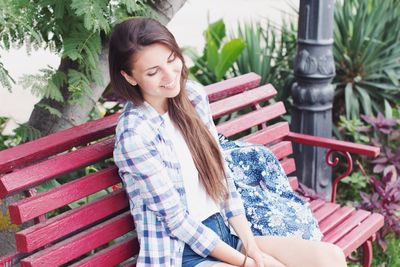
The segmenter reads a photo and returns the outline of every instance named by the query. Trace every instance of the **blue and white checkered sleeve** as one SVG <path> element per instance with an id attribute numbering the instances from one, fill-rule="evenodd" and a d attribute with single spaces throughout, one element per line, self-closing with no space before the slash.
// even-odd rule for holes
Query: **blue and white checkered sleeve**
<path id="1" fill-rule="evenodd" d="M 114 150 L 114 156 L 115 162 L 118 167 L 125 185 L 128 195 L 133 194 L 133 188 L 139 188 L 139 194 L 148 209 L 154 212 L 158 218 L 164 222 L 168 234 L 181 240 L 188 244 L 196 253 L 205 257 L 213 250 L 219 239 L 218 235 L 207 227 L 191 218 L 187 213 L 173 184 L 162 161 L 161 157 L 154 144 L 151 143 L 132 131 L 125 131 L 119 137 Z"/>

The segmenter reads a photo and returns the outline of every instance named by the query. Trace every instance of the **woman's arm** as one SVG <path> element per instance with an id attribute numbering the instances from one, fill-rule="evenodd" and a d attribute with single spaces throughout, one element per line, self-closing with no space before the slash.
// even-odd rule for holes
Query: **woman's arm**
<path id="1" fill-rule="evenodd" d="M 198 254 L 204 257 L 208 255 L 214 248 L 220 239 L 216 233 L 191 217 L 187 212 L 168 174 L 161 157 L 154 144 L 151 143 L 151 136 L 144 138 L 133 131 L 125 131 L 118 136 L 114 152 L 114 159 L 124 183 L 128 196 L 134 194 L 139 194 L 144 203 L 149 210 L 153 211 L 159 221 L 163 223 L 166 231 L 170 236 L 178 238 L 186 243 Z"/>
<path id="2" fill-rule="evenodd" d="M 211 250 L 210 256 L 211 256 L 220 260 L 223 262 L 231 264 L 235 266 L 242 266 L 243 263 L 245 259 L 245 255 L 230 246 L 226 243 L 224 241 L 220 240 L 212 251 Z"/>

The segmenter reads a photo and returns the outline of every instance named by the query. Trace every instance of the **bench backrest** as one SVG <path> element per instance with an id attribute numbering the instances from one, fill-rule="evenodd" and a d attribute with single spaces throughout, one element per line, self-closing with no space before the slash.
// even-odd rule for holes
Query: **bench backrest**
<path id="1" fill-rule="evenodd" d="M 129 211 L 128 202 L 124 191 L 121 187 L 117 169 L 111 162 L 114 140 L 113 135 L 118 113 L 101 119 L 83 124 L 4 151 L 0 151 L 0 198 L 23 192 L 24 198 L 11 204 L 9 209 L 12 222 L 17 225 L 34 220 L 35 224 L 16 233 L 17 252 L 27 253 L 25 258 L 21 260 L 21 266 L 55 266 L 63 264 L 71 264 L 78 266 L 111 266 L 125 261 L 124 266 L 135 266 L 135 260 L 127 260 L 138 253 L 139 247 L 134 231 L 134 225 Z M 258 86 L 261 78 L 253 72 L 245 75 L 207 86 L 206 90 L 209 96 L 214 119 L 225 119 L 230 116 L 229 120 L 218 124 L 218 131 L 228 137 L 239 136 L 246 141 L 267 145 L 281 161 L 287 175 L 295 170 L 294 160 L 288 157 L 292 152 L 291 142 L 280 140 L 289 133 L 288 122 L 269 123 L 286 112 L 283 104 L 279 102 L 264 106 L 260 105 L 277 94 L 271 85 Z M 35 188 L 40 184 L 49 183 L 54 179 L 63 180 L 67 174 L 73 180 L 43 192 L 36 192 Z M 237 111 L 244 109 L 251 111 L 243 115 Z M 292 178 L 292 186 L 296 187 L 296 181 Z M 84 169 L 90 165 L 95 167 Z"/>

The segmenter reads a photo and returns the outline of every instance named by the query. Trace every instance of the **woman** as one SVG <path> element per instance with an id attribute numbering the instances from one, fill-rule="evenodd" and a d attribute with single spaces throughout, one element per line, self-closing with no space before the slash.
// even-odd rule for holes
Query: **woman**
<path id="1" fill-rule="evenodd" d="M 330 244 L 284 237 L 254 237 L 244 214 L 242 201 L 236 190 L 231 177 L 227 175 L 225 164 L 220 151 L 216 129 L 213 123 L 207 97 L 201 86 L 187 80 L 188 72 L 181 52 L 172 34 L 162 25 L 153 19 L 141 18 L 131 18 L 119 24 L 114 28 L 110 42 L 109 61 L 111 84 L 114 90 L 127 100 L 117 125 L 114 158 L 129 197 L 131 212 L 133 216 L 140 244 L 140 250 L 137 262 L 138 266 L 329 266 L 346 266 L 345 260 L 341 250 Z M 230 232 L 227 221 L 237 235 Z"/>

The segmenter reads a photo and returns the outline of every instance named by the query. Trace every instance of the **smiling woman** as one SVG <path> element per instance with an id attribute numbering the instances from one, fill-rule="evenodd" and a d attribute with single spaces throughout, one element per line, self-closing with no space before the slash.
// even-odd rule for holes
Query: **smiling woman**
<path id="1" fill-rule="evenodd" d="M 113 89 L 128 101 L 119 118 L 116 130 L 114 153 L 114 159 L 129 197 L 130 210 L 134 220 L 140 245 L 139 255 L 137 261 L 137 266 L 233 266 L 273 266 L 277 267 L 290 266 L 333 266 L 338 267 L 346 265 L 343 253 L 338 247 L 327 243 L 283 237 L 254 237 L 244 213 L 243 203 L 221 153 L 217 131 L 213 122 L 207 96 L 202 86 L 187 79 L 187 69 L 181 52 L 172 34 L 161 24 L 153 19 L 143 18 L 132 18 L 115 26 L 110 42 L 109 60 L 111 83 Z M 231 232 L 231 225 L 235 233 Z"/>

